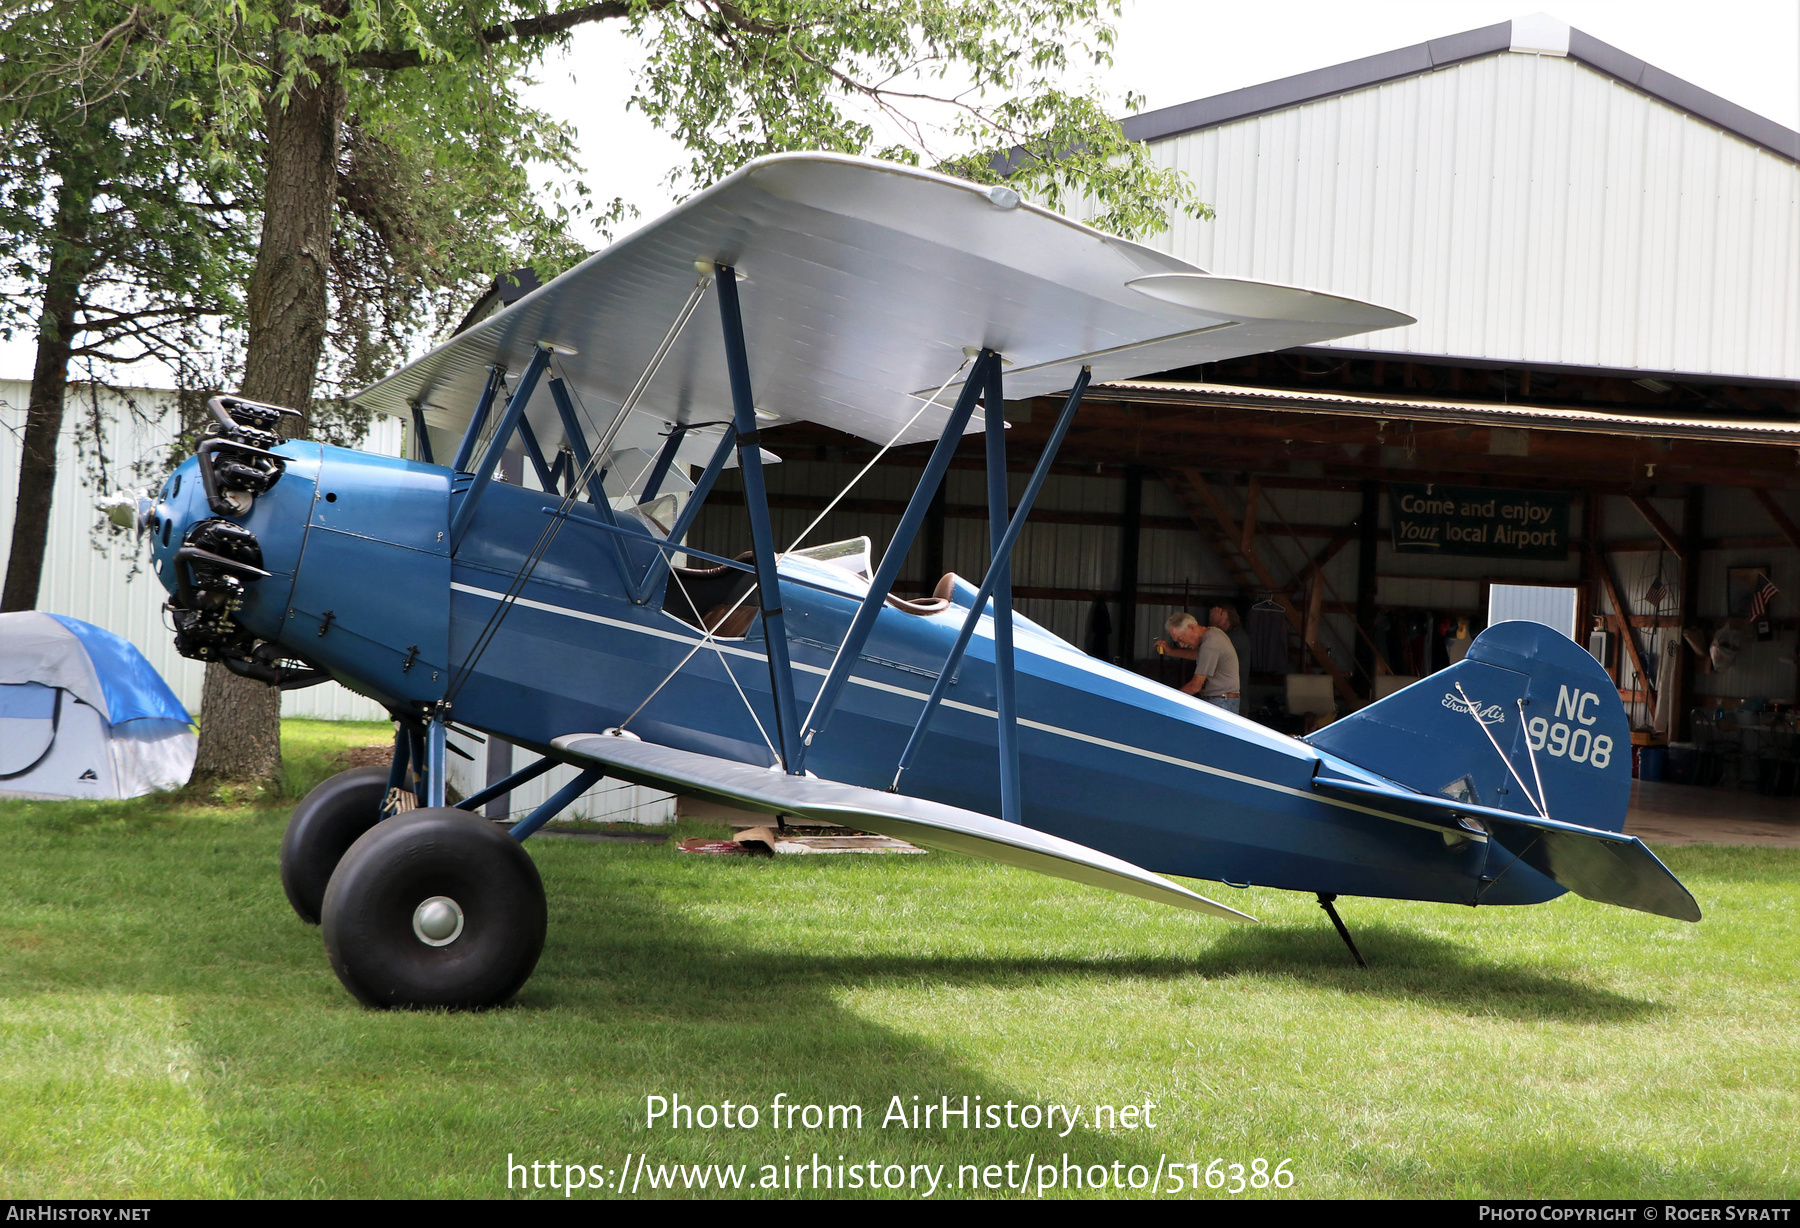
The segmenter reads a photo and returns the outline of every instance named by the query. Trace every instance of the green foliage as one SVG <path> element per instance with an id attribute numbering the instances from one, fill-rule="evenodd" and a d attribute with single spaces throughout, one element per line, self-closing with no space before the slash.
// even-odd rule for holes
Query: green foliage
<path id="1" fill-rule="evenodd" d="M 441 332 L 461 314 L 473 290 L 528 262 L 553 275 L 584 254 L 566 237 L 571 221 L 585 215 L 604 225 L 623 216 L 622 204 L 599 205 L 578 183 L 543 194 L 532 189 L 534 167 L 566 179 L 575 173 L 573 130 L 521 101 L 527 69 L 541 49 L 511 41 L 487 42 L 479 34 L 513 6 L 453 3 L 397 5 L 371 0 L 314 4 L 236 0 L 150 0 L 138 5 L 132 52 L 119 59 L 119 88 L 175 73 L 204 76 L 215 95 L 183 97 L 180 106 L 212 115 L 204 143 L 208 156 L 228 165 L 259 155 L 269 109 L 282 107 L 296 85 L 336 79 L 347 94 L 336 179 L 336 219 L 331 256 L 330 360 L 323 374 L 329 392 L 354 390 L 388 373 L 428 333 Z M 344 416 L 346 408 L 328 397 L 314 409 L 310 430 Z"/>
<path id="2" fill-rule="evenodd" d="M 0 27 L 0 232 L 7 238 L 0 268 L 0 332 L 38 331 L 47 286 L 74 271 L 76 284 L 71 359 L 91 371 L 157 358 L 179 372 L 193 369 L 193 353 L 209 341 L 207 322 L 238 319 L 251 257 L 242 201 L 257 190 L 254 165 L 222 162 L 205 152 L 215 132 L 204 120 L 205 81 L 174 75 L 126 90 L 76 80 L 59 89 L 46 88 L 46 78 L 104 37 L 116 17 L 116 6 L 102 0 L 11 5 Z"/>
<path id="3" fill-rule="evenodd" d="M 933 164 L 955 175 L 986 183 L 1005 182 L 1054 209 L 1066 210 L 1084 197 L 1095 204 L 1093 225 L 1129 237 L 1159 233 L 1172 209 L 1198 217 L 1212 216 L 1183 175 L 1158 167 L 1145 145 L 1126 141 L 1103 96 L 1068 85 L 1070 76 L 1109 65 L 1121 0 L 766 0 L 676 3 L 634 0 L 631 21 L 652 51 L 632 103 L 683 141 L 692 154 L 684 179 L 696 185 L 708 184 L 758 155 L 785 150 L 822 149 Z M 1127 96 L 1124 107 L 1134 110 L 1141 100 Z"/>
<path id="4" fill-rule="evenodd" d="M 329 387 L 352 388 L 385 374 L 428 332 L 443 332 L 476 287 L 523 263 L 551 275 L 581 256 L 567 238 L 569 222 L 584 215 L 607 227 L 626 216 L 622 201 L 600 204 L 578 177 L 571 130 L 520 101 L 529 71 L 578 24 L 623 21 L 650 52 L 632 103 L 686 144 L 692 158 L 672 179 L 702 187 L 762 153 L 823 148 L 931 164 L 984 183 L 1004 180 L 1055 209 L 1085 203 L 1099 226 L 1128 236 L 1155 233 L 1173 210 L 1208 216 L 1185 177 L 1157 166 L 1145 147 L 1126 141 L 1100 95 L 1070 80 L 1109 63 L 1120 0 L 637 0 L 559 5 L 540 0 L 138 0 L 79 0 L 91 36 L 30 60 L 3 93 L 17 99 L 134 99 L 148 91 L 190 124 L 191 154 L 216 173 L 253 177 L 269 108 L 283 106 L 296 86 L 338 80 L 349 95 L 338 175 Z M 14 0 L 9 12 L 36 16 L 65 7 L 46 0 Z M 549 194 L 532 191 L 534 166 L 556 182 Z"/>
<path id="5" fill-rule="evenodd" d="M 155 0 L 126 6 L 106 0 L 81 0 L 87 23 L 35 41 L 0 84 L 0 102 L 15 115 L 154 105 L 166 123 L 179 125 L 181 161 L 166 163 L 171 192 L 184 183 L 190 196 L 218 181 L 253 190 L 247 207 L 228 218 L 235 259 L 218 281 L 229 293 L 230 319 L 239 320 L 261 211 L 261 174 L 269 108 L 282 106 L 295 83 L 339 75 L 348 97 L 335 188 L 337 207 L 330 262 L 332 295 L 327 394 L 312 416 L 312 429 L 354 440 L 363 426 L 332 393 L 364 385 L 390 371 L 422 334 L 456 319 L 474 287 L 527 262 L 554 273 L 582 255 L 565 233 L 577 214 L 616 220 L 622 205 L 597 206 L 578 185 L 546 199 L 531 188 L 532 167 L 573 174 L 573 131 L 520 102 L 523 70 L 536 50 L 510 44 L 482 49 L 466 38 L 435 46 L 422 20 L 446 21 L 452 34 L 469 29 L 460 4 L 423 9 L 372 2 L 313 5 L 212 0 Z M 192 298 L 201 290 L 183 270 L 212 267 L 191 260 L 164 261 L 138 280 L 169 300 Z M 13 39 L 26 18 L 46 26 L 69 7 L 51 0 L 11 5 Z M 371 46 L 411 51 L 412 67 L 357 68 L 356 57 Z M 195 348 L 165 347 L 155 354 L 181 369 L 198 351 L 219 349 L 217 340 L 190 335 Z M 158 166 L 160 149 L 123 147 L 133 164 Z M 229 372 L 213 365 L 194 386 L 221 386 Z"/>
<path id="6" fill-rule="evenodd" d="M 570 223 L 579 215 L 607 224 L 624 216 L 621 202 L 599 207 L 579 183 L 546 198 L 533 189 L 532 166 L 573 174 L 576 165 L 573 129 L 523 105 L 518 92 L 526 80 L 516 66 L 476 58 L 411 69 L 347 74 L 349 105 L 343 137 L 332 260 L 334 304 L 331 339 L 339 361 L 333 382 L 347 390 L 366 386 L 402 362 L 426 323 L 442 334 L 463 314 L 475 293 L 495 278 L 528 263 L 551 277 L 586 254 L 567 236 Z"/>

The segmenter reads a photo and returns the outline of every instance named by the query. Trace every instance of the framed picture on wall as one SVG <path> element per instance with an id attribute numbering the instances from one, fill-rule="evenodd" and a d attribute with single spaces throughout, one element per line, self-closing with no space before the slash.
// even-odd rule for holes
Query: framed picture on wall
<path id="1" fill-rule="evenodd" d="M 1768 582 L 1771 569 L 1768 564 L 1727 568 L 1727 595 L 1728 615 L 1733 618 L 1748 619 L 1756 613 L 1752 604 L 1756 596 Z"/>

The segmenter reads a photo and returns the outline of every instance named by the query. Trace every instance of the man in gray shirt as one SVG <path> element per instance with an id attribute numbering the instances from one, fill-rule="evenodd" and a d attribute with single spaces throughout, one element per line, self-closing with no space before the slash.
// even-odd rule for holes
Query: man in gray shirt
<path id="1" fill-rule="evenodd" d="M 1230 623 L 1230 614 L 1224 606 L 1214 606 L 1209 611 L 1209 626 L 1202 628 L 1192 614 L 1184 612 L 1173 615 L 1165 623 L 1170 639 L 1156 641 L 1157 652 L 1195 661 L 1195 674 L 1179 689 L 1234 713 L 1240 711 L 1240 683 L 1238 655 L 1226 629 Z"/>

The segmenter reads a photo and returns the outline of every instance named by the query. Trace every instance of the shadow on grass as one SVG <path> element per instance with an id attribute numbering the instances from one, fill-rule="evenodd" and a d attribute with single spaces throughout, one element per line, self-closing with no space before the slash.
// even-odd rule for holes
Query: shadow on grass
<path id="1" fill-rule="evenodd" d="M 578 933 L 574 921 L 556 916 L 574 900 L 553 901 L 551 941 L 558 973 L 527 988 L 521 1007 L 558 1002 L 583 976 L 572 964 L 592 967 L 637 1006 L 677 1017 L 713 1014 L 736 1000 L 752 1015 L 787 994 L 816 986 L 920 985 L 947 988 L 998 988 L 1064 984 L 1081 993 L 1081 983 L 1130 978 L 1165 980 L 1251 977 L 1303 982 L 1322 992 L 1430 1003 L 1461 1014 L 1567 1022 L 1621 1022 L 1654 1016 L 1663 1006 L 1571 978 L 1482 958 L 1467 945 L 1389 925 L 1368 926 L 1354 933 L 1372 967 L 1358 969 L 1331 928 L 1290 925 L 1233 926 L 1217 934 L 1191 956 L 998 957 L 881 955 L 872 956 L 772 951 L 753 941 L 735 949 L 720 946 L 721 935 L 696 930 L 663 913 L 642 908 L 627 894 L 606 901 L 606 922 Z"/>
<path id="2" fill-rule="evenodd" d="M 241 822 L 274 812 L 285 816 L 289 808 L 284 802 L 276 812 L 267 805 L 257 806 L 217 800 L 195 789 L 185 789 L 153 793 L 127 800 L 95 800 L 83 799 L 50 801 L 10 799 L 0 800 L 0 821 L 27 825 L 38 836 L 63 836 L 96 829 L 146 834 L 200 821 Z"/>
<path id="3" fill-rule="evenodd" d="M 1157 1166 L 1155 1140 L 1122 1133 L 881 1129 L 891 1097 L 1037 1103 L 1079 1095 L 1130 1102 L 1142 1088 L 1091 1088 L 1065 1094 L 1069 1071 L 1054 1053 L 1043 1055 L 1043 1080 L 997 1078 L 952 1038 L 926 1038 L 843 1005 L 844 990 L 894 987 L 922 992 L 1045 987 L 1080 997 L 1121 978 L 1282 980 L 1316 988 L 1328 1013 L 1332 994 L 1431 1003 L 1453 1012 L 1533 1020 L 1622 1022 L 1661 1009 L 1577 980 L 1488 960 L 1473 946 L 1378 923 L 1353 929 L 1374 968 L 1356 970 L 1326 921 L 1196 931 L 1192 956 L 921 954 L 906 916 L 861 922 L 831 892 L 911 890 L 918 872 L 833 884 L 784 916 L 784 892 L 808 885 L 762 867 L 698 864 L 659 849 L 561 843 L 536 850 L 551 898 L 551 939 L 537 973 L 511 1008 L 482 1014 L 380 1013 L 356 1008 L 330 974 L 316 931 L 291 916 L 274 873 L 279 821 L 78 831 L 53 819 L 24 826 L 58 831 L 54 839 L 5 836 L 13 867 L 0 881 L 29 922 L 30 944 L 0 945 L 0 994 L 115 993 L 170 995 L 183 1003 L 204 1068 L 221 1071 L 207 1092 L 244 1193 L 475 1196 L 505 1193 L 505 1153 L 583 1162 L 652 1150 L 661 1163 L 764 1163 L 812 1155 L 960 1167 L 1068 1155 L 1083 1165 Z M 859 1104 L 864 1129 L 727 1132 L 646 1130 L 645 1097 L 679 1094 L 688 1102 Z M 846 932 L 857 926 L 888 936 L 892 954 L 844 954 Z M 418 1123 L 454 1123 L 454 1141 Z M 701 917 L 690 902 L 721 910 Z"/>
<path id="4" fill-rule="evenodd" d="M 1356 968 L 1346 948 L 1327 923 L 1317 927 L 1274 925 L 1232 928 L 1196 961 L 1195 971 L 1208 976 L 1283 976 L 1346 993 L 1429 1003 L 1461 1013 L 1518 1019 L 1614 1023 L 1650 1017 L 1666 1009 L 1658 1003 L 1629 996 L 1570 977 L 1480 957 L 1468 945 L 1386 923 L 1352 928 L 1352 934 L 1370 967 Z"/>
<path id="5" fill-rule="evenodd" d="M 823 1160 L 894 1164 L 947 1166 L 942 1180 L 955 1181 L 964 1165 L 1019 1167 L 1029 1156 L 1153 1172 L 1160 1158 L 1153 1138 L 1077 1131 L 882 1128 L 891 1101 L 1043 1104 L 1060 1096 L 994 1077 L 966 1053 L 848 1010 L 834 996 L 845 985 L 898 980 L 978 984 L 1022 978 L 1002 961 L 844 959 L 734 950 L 741 927 L 655 906 L 655 894 L 689 879 L 688 867 L 582 846 L 544 856 L 554 918 L 550 946 L 533 979 L 511 1008 L 478 1013 L 368 1011 L 353 1004 L 330 973 L 315 927 L 303 926 L 288 909 L 273 871 L 282 826 L 274 822 L 148 829 L 72 829 L 53 819 L 0 835 L 0 854 L 22 853 L 0 877 L 18 920 L 0 919 L 0 999 L 40 998 L 47 1013 L 65 998 L 147 995 L 177 1001 L 196 1069 L 213 1072 L 202 1088 L 232 1188 L 247 1196 L 506 1195 L 506 1155 L 589 1164 L 649 1151 L 655 1164 L 750 1164 L 754 1183 L 766 1162 Z M 646 1129 L 646 1097 L 762 1105 L 764 1127 L 751 1131 Z M 769 1129 L 769 1107 L 781 1096 L 789 1103 L 861 1107 L 863 1128 Z M 130 1095 L 101 1084 L 95 1096 Z M 1118 1089 L 1125 1104 L 1142 1093 Z"/>

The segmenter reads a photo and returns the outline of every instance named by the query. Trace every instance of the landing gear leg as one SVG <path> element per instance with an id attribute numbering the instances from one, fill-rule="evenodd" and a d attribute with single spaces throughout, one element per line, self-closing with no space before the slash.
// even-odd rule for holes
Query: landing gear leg
<path id="1" fill-rule="evenodd" d="M 1368 965 L 1362 956 L 1343 922 L 1334 908 L 1335 894 L 1317 893 L 1319 905 L 1330 918 L 1339 935 L 1349 950 L 1358 966 L 1366 969 Z"/>

